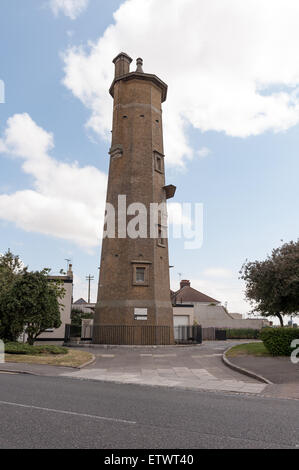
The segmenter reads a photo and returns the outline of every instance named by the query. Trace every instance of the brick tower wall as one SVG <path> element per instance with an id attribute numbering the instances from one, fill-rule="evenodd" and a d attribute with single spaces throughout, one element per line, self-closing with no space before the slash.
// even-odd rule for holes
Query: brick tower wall
<path id="1" fill-rule="evenodd" d="M 107 201 L 118 209 L 118 195 L 126 195 L 128 206 L 133 203 L 143 203 L 147 209 L 147 238 L 103 238 L 98 298 L 94 327 L 93 343 L 134 344 L 173 344 L 173 314 L 170 295 L 168 241 L 165 237 L 162 246 L 158 239 L 150 237 L 150 203 L 166 203 L 162 117 L 161 103 L 164 95 L 161 86 L 145 74 L 125 74 L 123 79 L 116 80 L 113 86 L 114 104 L 112 140 L 107 195 Z M 141 285 L 136 283 L 136 267 L 144 267 L 146 276 L 145 283 Z M 147 320 L 136 320 L 135 309 L 147 309 Z M 135 216 L 127 216 L 126 225 L 131 219 Z M 118 222 L 116 217 L 116 234 L 118 234 Z"/>

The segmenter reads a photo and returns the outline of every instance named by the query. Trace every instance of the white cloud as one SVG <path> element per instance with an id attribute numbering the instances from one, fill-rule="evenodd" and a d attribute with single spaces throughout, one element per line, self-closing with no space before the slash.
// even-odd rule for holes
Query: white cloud
<path id="1" fill-rule="evenodd" d="M 89 1 L 90 0 L 50 0 L 50 6 L 53 12 L 56 16 L 61 12 L 65 15 L 69 17 L 70 19 L 74 20 L 87 8 Z"/>
<path id="2" fill-rule="evenodd" d="M 52 134 L 39 127 L 27 113 L 15 115 L 8 119 L 3 138 L 0 138 L 0 153 L 8 155 L 13 158 L 23 159 L 22 170 L 33 177 L 33 189 L 26 189 L 10 194 L 0 194 L 0 219 L 15 223 L 18 227 L 27 231 L 41 233 L 70 241 L 82 247 L 90 249 L 99 245 L 101 240 L 106 197 L 107 175 L 92 166 L 79 167 L 77 161 L 71 164 L 57 161 L 49 154 L 54 148 L 54 139 Z M 180 204 L 169 204 L 170 224 L 176 225 L 190 223 L 188 216 L 184 215 Z"/>
<path id="3" fill-rule="evenodd" d="M 0 152 L 23 160 L 22 167 L 23 171 L 34 178 L 34 189 L 29 189 L 18 191 L 12 194 L 0 194 L 0 218 L 14 223 L 19 227 L 27 231 L 31 231 L 66 239 L 88 249 L 99 245 L 105 207 L 106 182 L 107 176 L 94 167 L 90 166 L 81 167 L 75 162 L 71 164 L 60 162 L 51 157 L 49 153 L 54 147 L 54 140 L 52 135 L 44 130 L 35 123 L 28 114 L 16 114 L 8 120 L 3 139 L 0 139 Z"/>
<path id="4" fill-rule="evenodd" d="M 200 158 L 204 158 L 211 154 L 211 150 L 210 149 L 206 147 L 204 147 L 200 148 L 197 152 L 197 154 Z"/>
<path id="5" fill-rule="evenodd" d="M 86 48 L 81 47 L 69 49 L 65 55 L 65 84 L 92 113 L 87 125 L 102 137 L 108 136 L 111 128 L 112 101 L 107 93 L 113 77 L 113 68 L 111 61 L 119 52 L 124 50 L 133 57 L 143 56 L 145 72 L 155 73 L 169 84 L 168 102 L 164 105 L 165 147 L 168 164 L 183 166 L 185 158 L 192 158 L 193 154 L 185 128 L 189 124 L 202 131 L 215 130 L 231 136 L 245 137 L 269 131 L 283 131 L 299 122 L 299 63 L 297 59 L 299 40 L 298 18 L 299 4 L 297 0 L 206 0 L 126 0 L 114 14 L 115 24 L 109 26 L 97 42 L 88 44 Z"/>

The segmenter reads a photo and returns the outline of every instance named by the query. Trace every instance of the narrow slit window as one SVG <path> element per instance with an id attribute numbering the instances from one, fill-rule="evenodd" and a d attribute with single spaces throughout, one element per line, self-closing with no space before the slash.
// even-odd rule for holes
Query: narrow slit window
<path id="1" fill-rule="evenodd" d="M 162 172 L 162 161 L 161 157 L 157 156 L 157 170 L 161 172 Z"/>
<path id="2" fill-rule="evenodd" d="M 158 227 L 158 245 L 163 246 L 164 248 L 165 244 L 165 228 L 161 228 L 163 227 L 160 225 Z"/>

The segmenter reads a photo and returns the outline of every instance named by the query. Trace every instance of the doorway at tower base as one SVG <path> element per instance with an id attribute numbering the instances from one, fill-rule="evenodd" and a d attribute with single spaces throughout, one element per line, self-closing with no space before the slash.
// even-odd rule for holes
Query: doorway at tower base
<path id="1" fill-rule="evenodd" d="M 159 326 L 155 325 L 151 326 L 137 325 L 102 325 L 98 324 L 93 326 L 93 344 L 122 345 L 174 345 L 174 336 L 173 329 L 169 326 Z"/>

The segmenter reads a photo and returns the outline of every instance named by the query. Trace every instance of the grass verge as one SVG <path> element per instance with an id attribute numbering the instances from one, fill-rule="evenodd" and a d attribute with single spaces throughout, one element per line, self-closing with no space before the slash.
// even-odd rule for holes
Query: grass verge
<path id="1" fill-rule="evenodd" d="M 262 342 L 256 342 L 252 343 L 242 344 L 232 347 L 226 354 L 227 357 L 233 357 L 249 355 L 254 356 L 271 356 L 271 355 Z"/>
<path id="2" fill-rule="evenodd" d="M 92 354 L 88 352 L 75 349 L 68 349 L 67 350 L 66 354 L 48 354 L 46 353 L 37 355 L 11 354 L 5 354 L 5 362 L 18 363 L 36 364 L 47 365 L 59 366 L 72 367 L 78 367 L 82 365 L 93 358 Z"/>
<path id="3" fill-rule="evenodd" d="M 45 354 L 49 355 L 52 354 L 54 355 L 67 354 L 68 350 L 64 347 L 53 345 L 43 344 L 45 345 L 30 345 L 26 343 L 10 342 L 5 342 L 5 351 L 7 354 L 26 355 L 31 355 L 29 356 Z"/>

